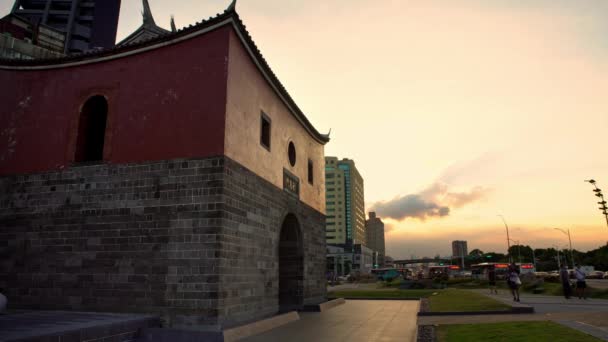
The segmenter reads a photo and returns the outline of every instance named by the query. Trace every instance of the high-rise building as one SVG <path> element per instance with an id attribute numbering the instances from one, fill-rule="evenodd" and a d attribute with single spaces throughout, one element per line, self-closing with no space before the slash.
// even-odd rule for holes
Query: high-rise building
<path id="1" fill-rule="evenodd" d="M 76 53 L 98 48 L 109 48 L 115 46 L 121 0 L 16 0 L 10 13 L 26 18 L 35 24 L 43 24 L 59 30 L 67 34 L 64 53 Z"/>
<path id="2" fill-rule="evenodd" d="M 27 19 L 11 14 L 0 19 L 0 58 L 5 59 L 35 59 L 56 58 L 64 56 L 65 39 L 66 37 L 64 33 L 42 24 L 34 25 Z"/>
<path id="3" fill-rule="evenodd" d="M 374 263 L 378 267 L 383 267 L 384 263 L 385 249 L 385 245 L 384 224 L 381 219 L 377 217 L 375 212 L 369 212 L 369 219 L 365 223 L 366 237 L 367 243 L 367 247 L 371 248 L 376 254 L 375 258 Z"/>
<path id="4" fill-rule="evenodd" d="M 468 255 L 467 241 L 461 241 L 455 240 L 457 241 L 452 241 L 452 257 L 455 258 L 461 258 Z"/>
<path id="5" fill-rule="evenodd" d="M 340 245 L 351 247 L 355 244 L 361 244 L 366 245 L 364 195 L 364 184 L 363 179 L 357 169 L 353 160 L 347 159 L 340 160 L 336 157 L 326 157 L 325 162 L 326 184 L 326 240 L 327 244 Z"/>

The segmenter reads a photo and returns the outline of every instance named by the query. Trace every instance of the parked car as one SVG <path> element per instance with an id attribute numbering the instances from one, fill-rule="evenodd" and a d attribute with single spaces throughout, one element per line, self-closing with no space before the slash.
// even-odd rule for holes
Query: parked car
<path id="1" fill-rule="evenodd" d="M 606 273 L 605 271 L 604 278 L 604 279 L 608 279 L 608 270 Z"/>
<path id="2" fill-rule="evenodd" d="M 600 271 L 592 271 L 594 272 L 590 272 L 587 276 L 588 279 L 603 279 L 604 277 L 604 272 Z"/>

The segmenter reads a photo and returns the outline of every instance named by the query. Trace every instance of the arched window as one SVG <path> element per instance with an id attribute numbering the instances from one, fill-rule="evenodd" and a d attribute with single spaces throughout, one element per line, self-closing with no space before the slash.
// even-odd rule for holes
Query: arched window
<path id="1" fill-rule="evenodd" d="M 76 162 L 103 161 L 103 154 L 105 134 L 107 118 L 108 106 L 106 98 L 100 95 L 96 95 L 89 98 L 84 105 L 80 114 L 75 160 Z"/>

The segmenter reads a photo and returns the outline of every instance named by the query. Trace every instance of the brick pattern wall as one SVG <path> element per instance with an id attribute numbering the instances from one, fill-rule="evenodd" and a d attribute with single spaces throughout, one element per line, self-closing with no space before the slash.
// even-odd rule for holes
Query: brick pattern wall
<path id="1" fill-rule="evenodd" d="M 305 276 L 305 302 L 320 302 L 325 296 L 324 270 L 325 266 L 324 216 L 227 158 L 219 157 L 196 160 L 179 160 L 127 165 L 93 165 L 72 167 L 62 171 L 0 178 L 0 288 L 4 289 L 13 308 L 85 310 L 161 313 L 169 326 L 200 325 L 215 328 L 252 320 L 273 314 L 278 310 L 278 236 L 282 218 L 289 212 L 297 214 L 304 238 Z"/>
<path id="2" fill-rule="evenodd" d="M 326 268 L 325 247 L 325 216 L 302 203 L 291 195 L 262 180 L 251 172 L 232 160 L 226 159 L 226 175 L 224 184 L 225 208 L 225 217 L 223 221 L 222 249 L 220 253 L 222 260 L 220 265 L 222 294 L 220 302 L 220 319 L 225 326 L 229 326 L 236 322 L 273 314 L 279 310 L 278 301 L 279 290 L 278 275 L 278 260 L 280 232 L 285 217 L 290 213 L 294 214 L 298 221 L 303 242 L 304 266 L 304 304 L 318 304 L 326 298 L 325 272 Z"/>

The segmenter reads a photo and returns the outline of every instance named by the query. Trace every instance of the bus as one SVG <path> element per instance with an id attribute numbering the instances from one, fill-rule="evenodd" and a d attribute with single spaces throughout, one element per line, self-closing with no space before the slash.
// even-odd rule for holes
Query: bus
<path id="1" fill-rule="evenodd" d="M 509 263 L 491 263 L 485 262 L 483 263 L 471 265 L 471 271 L 473 279 L 483 280 L 487 280 L 489 271 L 492 267 L 495 271 L 497 280 L 502 279 L 506 279 L 508 271 Z"/>

